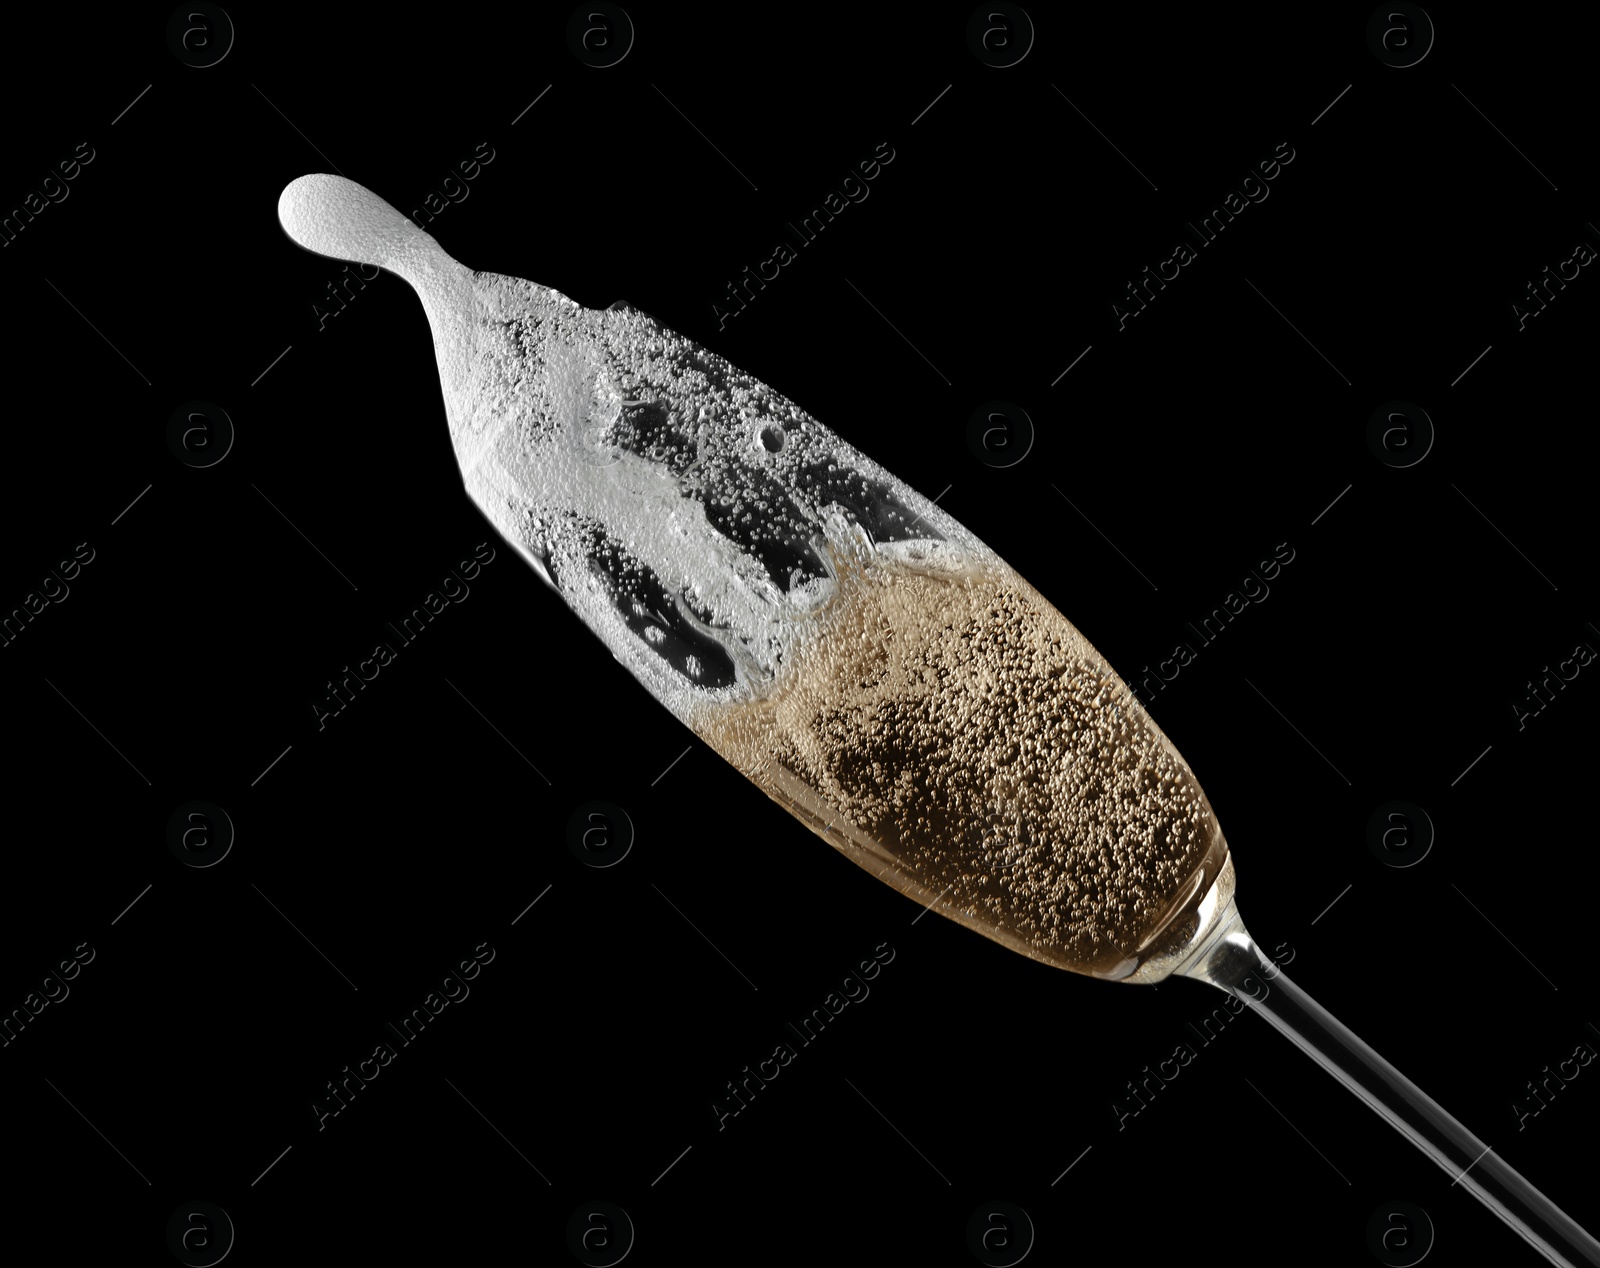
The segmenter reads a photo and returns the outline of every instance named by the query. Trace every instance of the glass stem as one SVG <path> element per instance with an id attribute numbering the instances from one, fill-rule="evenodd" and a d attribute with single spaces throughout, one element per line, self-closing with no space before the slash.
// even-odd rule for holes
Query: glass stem
<path id="1" fill-rule="evenodd" d="M 1600 1243 L 1464 1126 L 1289 979 L 1256 945 L 1234 912 L 1225 914 L 1214 933 L 1178 971 L 1218 987 L 1241 999 L 1453 1177 L 1452 1182 L 1469 1191 L 1553 1263 L 1571 1268 L 1600 1268 Z"/>

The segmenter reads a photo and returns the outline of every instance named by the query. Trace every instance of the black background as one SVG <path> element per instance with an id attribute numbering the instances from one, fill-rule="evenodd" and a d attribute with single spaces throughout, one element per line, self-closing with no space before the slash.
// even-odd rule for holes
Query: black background
<path id="1" fill-rule="evenodd" d="M 0 652 L 10 754 L 1 1006 L 9 1012 L 80 941 L 96 958 L 0 1055 L 11 1161 L 29 1174 L 12 1219 L 76 1258 L 160 1263 L 173 1207 L 199 1197 L 230 1212 L 239 1264 L 405 1252 L 564 1261 L 567 1216 L 592 1197 L 619 1203 L 638 1228 L 633 1263 L 788 1256 L 964 1263 L 967 1215 L 997 1197 L 1031 1213 L 1041 1262 L 1115 1251 L 1145 1261 L 1225 1244 L 1236 1263 L 1368 1262 L 1363 1229 L 1378 1203 L 1401 1197 L 1431 1213 L 1438 1263 L 1534 1263 L 1533 1254 L 1472 1198 L 1253 1016 L 1234 1023 L 1122 1130 L 1108 1104 L 1222 998 L 1194 982 L 1123 988 L 1043 968 L 916 908 L 832 852 L 654 703 L 508 547 L 421 639 L 320 731 L 307 703 L 491 532 L 461 490 L 421 304 L 385 273 L 321 328 L 311 309 L 340 265 L 296 249 L 275 219 L 288 180 L 334 167 L 409 212 L 484 141 L 496 155 L 429 229 L 463 263 L 545 283 L 594 308 L 623 297 L 778 389 L 958 517 L 1034 583 L 1131 679 L 1285 542 L 1294 562 L 1150 707 L 1202 780 L 1234 848 L 1243 914 L 1263 947 L 1293 950 L 1289 973 L 1575 1216 L 1591 1210 L 1600 1072 L 1583 1074 L 1520 1130 L 1508 1102 L 1600 1025 L 1588 973 L 1594 685 L 1588 669 L 1520 729 L 1508 702 L 1594 630 L 1589 377 L 1599 285 L 1587 269 L 1521 332 L 1508 301 L 1594 231 L 1592 32 L 1572 16 L 1449 15 L 1424 63 L 1393 70 L 1367 50 L 1367 8 L 1033 10 L 1037 42 L 1020 66 L 987 68 L 966 47 L 967 8 L 632 8 L 638 42 L 618 67 L 587 68 L 566 47 L 566 8 L 290 11 L 231 5 L 237 43 L 219 66 L 188 68 L 165 47 L 165 9 L 12 19 L 2 192 L 10 207 L 84 140 L 96 158 L 0 256 L 10 316 L 3 598 L 9 610 L 79 541 L 96 554 L 60 602 Z M 320 1130 L 307 1103 L 482 942 L 497 953 L 463 1000 Z M 1120 331 L 1108 303 L 1283 141 L 1296 157 L 1216 244 Z M 721 1131 L 709 1103 L 881 942 L 895 959 L 831 1028 Z M 824 235 L 721 330 L 710 303 L 883 141 L 896 157 Z M 565 848 L 567 816 L 590 797 L 625 806 L 638 841 L 616 868 L 585 868 Z M 1421 865 L 1386 868 L 1366 848 L 1367 816 L 1392 797 L 1423 805 L 1439 838 Z M 195 797 L 225 806 L 238 841 L 216 868 L 185 868 L 165 845 L 167 816 Z M 1022 404 L 1038 428 L 1027 460 L 996 471 L 966 448 L 967 416 L 994 397 Z M 166 449 L 167 415 L 196 397 L 224 406 L 238 438 L 221 465 L 191 469 Z M 1366 447 L 1367 416 L 1395 397 L 1428 409 L 1438 438 L 1416 467 L 1385 467 Z"/>

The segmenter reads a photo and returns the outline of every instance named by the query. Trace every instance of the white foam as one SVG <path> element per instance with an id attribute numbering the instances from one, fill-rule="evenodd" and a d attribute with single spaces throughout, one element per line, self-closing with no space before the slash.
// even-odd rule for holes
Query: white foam
<path id="1" fill-rule="evenodd" d="M 908 565 L 949 572 L 992 558 L 992 552 L 940 509 L 770 387 L 636 310 L 586 310 L 556 292 L 516 278 L 479 274 L 475 280 L 474 345 L 466 395 L 451 401 L 453 431 L 467 489 L 500 531 L 548 563 L 569 602 L 656 698 L 686 722 L 699 704 L 747 699 L 770 688 L 837 587 L 828 574 L 779 587 L 756 556 L 734 543 L 709 520 L 706 508 L 742 501 L 753 524 L 765 516 L 775 528 L 820 539 L 825 568 L 833 554 L 878 551 Z M 674 595 L 682 595 L 730 655 L 740 681 L 730 688 L 702 687 L 631 629 L 587 564 L 596 539 L 611 539 Z M 879 485 L 917 516 L 929 540 L 874 543 L 842 509 L 805 493 L 798 472 L 829 464 Z M 673 443 L 661 458 L 635 452 L 628 414 L 647 408 Z M 777 454 L 761 443 L 762 429 L 776 427 L 785 438 Z"/>

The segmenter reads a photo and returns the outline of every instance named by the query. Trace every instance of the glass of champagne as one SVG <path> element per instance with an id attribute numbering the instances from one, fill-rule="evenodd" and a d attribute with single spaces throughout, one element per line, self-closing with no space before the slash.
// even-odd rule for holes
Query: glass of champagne
<path id="1" fill-rule="evenodd" d="M 341 176 L 305 175 L 281 193 L 279 220 L 294 243 L 323 256 L 390 269 L 416 289 L 430 323 L 451 433 L 467 491 L 486 517 L 653 696 L 778 803 L 842 853 L 915 901 L 1041 963 L 1114 982 L 1152 984 L 1179 973 L 1237 995 L 1556 1264 L 1600 1265 L 1600 1243 L 1275 967 L 1240 923 L 1231 852 L 1195 775 L 1133 694 L 1071 623 L 968 529 L 773 390 L 625 303 L 591 311 L 546 286 L 466 268 L 384 200 Z"/>

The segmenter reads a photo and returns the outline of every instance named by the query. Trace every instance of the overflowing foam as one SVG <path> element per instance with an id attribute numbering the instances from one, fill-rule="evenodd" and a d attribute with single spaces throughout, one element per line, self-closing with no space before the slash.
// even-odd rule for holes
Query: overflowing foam
<path id="1" fill-rule="evenodd" d="M 547 572 L 560 592 L 654 696 L 686 722 L 701 705 L 747 701 L 776 682 L 800 638 L 838 591 L 829 547 L 860 531 L 884 548 L 921 541 L 925 550 L 943 545 L 966 558 L 990 553 L 959 524 L 763 383 L 629 307 L 587 310 L 555 292 L 515 278 L 479 274 L 475 280 L 476 318 L 466 391 L 447 395 L 456 447 L 469 491 L 497 527 Z"/>

